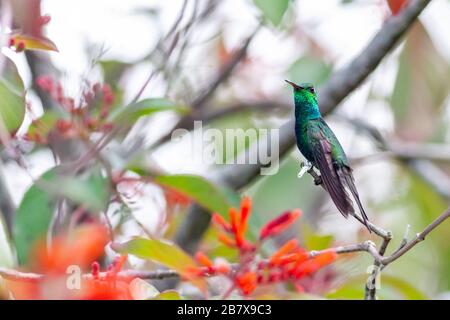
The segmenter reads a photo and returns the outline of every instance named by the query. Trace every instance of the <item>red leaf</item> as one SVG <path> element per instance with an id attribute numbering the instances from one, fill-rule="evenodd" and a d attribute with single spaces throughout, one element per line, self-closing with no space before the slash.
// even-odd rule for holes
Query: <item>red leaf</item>
<path id="1" fill-rule="evenodd" d="M 408 0 L 387 0 L 388 5 L 393 15 L 397 15 L 403 8 L 408 2 Z"/>

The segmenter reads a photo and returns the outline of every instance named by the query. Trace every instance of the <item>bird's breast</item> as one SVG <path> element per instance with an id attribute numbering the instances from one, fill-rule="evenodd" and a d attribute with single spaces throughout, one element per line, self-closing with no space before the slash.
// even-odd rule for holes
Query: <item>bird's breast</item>
<path id="1" fill-rule="evenodd" d="M 295 128 L 296 138 L 297 142 L 297 146 L 300 151 L 303 155 L 308 161 L 313 162 L 313 156 L 311 148 L 311 144 L 309 140 L 308 142 L 307 128 L 306 124 L 300 124 L 296 123 Z"/>

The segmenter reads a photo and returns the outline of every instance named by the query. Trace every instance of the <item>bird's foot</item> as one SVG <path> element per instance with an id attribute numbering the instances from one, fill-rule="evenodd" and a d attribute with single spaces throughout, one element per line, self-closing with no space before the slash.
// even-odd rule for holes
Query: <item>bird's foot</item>
<path id="1" fill-rule="evenodd" d="M 321 176 L 317 175 L 315 176 L 314 177 L 314 182 L 316 186 L 321 185 L 323 182 Z"/>
<path id="2" fill-rule="evenodd" d="M 298 178 L 302 178 L 303 175 L 311 170 L 313 170 L 313 165 L 309 162 L 302 162 L 300 165 L 300 170 L 298 174 Z"/>

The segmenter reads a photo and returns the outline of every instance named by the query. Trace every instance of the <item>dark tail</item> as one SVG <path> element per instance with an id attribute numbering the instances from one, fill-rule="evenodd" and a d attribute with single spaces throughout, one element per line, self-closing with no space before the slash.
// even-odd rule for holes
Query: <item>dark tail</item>
<path id="1" fill-rule="evenodd" d="M 354 179 L 351 170 L 351 168 L 347 167 L 343 167 L 342 172 L 342 174 L 345 180 L 346 184 L 351 192 L 358 206 L 365 225 L 366 227 L 369 231 L 371 234 L 371 230 L 369 226 L 369 220 L 360 200 L 359 195 L 354 183 Z"/>

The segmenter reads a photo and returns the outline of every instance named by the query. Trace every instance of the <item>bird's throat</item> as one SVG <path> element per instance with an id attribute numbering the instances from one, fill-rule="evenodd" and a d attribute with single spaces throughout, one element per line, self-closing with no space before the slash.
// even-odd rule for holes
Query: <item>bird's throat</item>
<path id="1" fill-rule="evenodd" d="M 295 97 L 295 116 L 297 121 L 305 121 L 317 119 L 321 117 L 321 116 L 316 99 L 306 99 L 299 97 L 300 98 Z"/>

